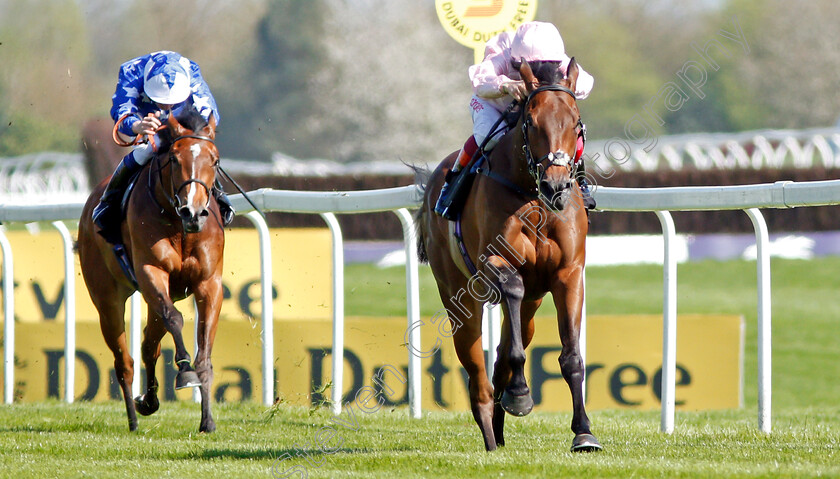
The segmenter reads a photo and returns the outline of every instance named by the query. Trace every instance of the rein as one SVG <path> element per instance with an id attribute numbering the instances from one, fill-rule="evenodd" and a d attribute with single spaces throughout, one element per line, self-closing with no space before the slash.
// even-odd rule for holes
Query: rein
<path id="1" fill-rule="evenodd" d="M 140 134 L 135 137 L 132 141 L 128 142 L 122 140 L 119 135 L 119 127 L 126 118 L 133 115 L 133 113 L 127 113 L 120 117 L 115 124 L 112 131 L 112 138 L 115 143 L 116 144 L 121 147 L 128 147 L 137 145 L 145 141 L 151 144 L 154 151 L 157 151 L 157 146 L 155 140 L 155 135 L 151 134 L 144 135 Z M 155 131 L 161 131 L 167 127 L 164 123 Z"/>
<path id="2" fill-rule="evenodd" d="M 208 196 L 208 204 L 209 204 L 211 193 L 211 188 L 199 179 L 189 179 L 180 185 L 177 190 L 173 187 L 174 195 L 171 196 L 167 195 L 170 205 L 177 210 L 180 204 L 178 195 L 184 187 L 191 183 L 197 183 L 204 187 Z M 251 199 L 239 184 L 218 164 L 216 167 L 219 172 L 226 179 L 237 189 L 254 209 L 265 219 L 265 214 Z M 209 142 L 215 145 L 215 140 L 209 137 L 200 135 L 189 134 L 177 137 L 171 142 L 170 147 L 180 140 L 188 138 L 196 139 Z M 174 162 L 170 156 L 166 164 L 161 165 L 158 169 L 158 175 L 160 183 L 163 184 L 162 169 L 168 165 L 174 168 Z M 160 209 L 164 212 L 164 209 L 157 201 L 152 194 L 151 196 Z M 152 192 L 151 175 L 149 177 L 149 191 Z M 157 160 L 160 164 L 159 155 Z"/>
<path id="3" fill-rule="evenodd" d="M 132 115 L 132 113 L 127 113 L 120 117 L 116 122 L 112 130 L 112 139 L 119 147 L 127 147 L 134 146 L 146 141 L 152 145 L 153 151 L 157 152 L 158 150 L 155 140 L 155 135 L 138 135 L 131 141 L 127 142 L 122 140 L 119 135 L 119 127 L 126 118 Z M 242 188 L 219 164 L 217 168 L 222 175 L 237 189 L 254 209 L 265 219 L 265 214 L 250 198 Z M 179 202 L 177 201 L 178 195 L 183 188 L 189 184 L 194 182 L 199 184 L 204 187 L 208 194 L 208 205 L 211 194 L 211 189 L 202 181 L 192 179 L 184 182 L 176 191 L 173 186 L 174 194 L 173 196 L 166 195 L 169 202 L 172 207 L 177 209 Z M 206 136 L 191 134 L 176 137 L 170 144 L 170 147 L 180 140 L 187 138 L 191 138 L 209 142 L 215 144 L 214 139 Z M 150 174 L 148 183 L 150 196 L 162 212 L 165 211 L 151 192 L 153 191 Z M 158 167 L 158 174 L 161 185 L 163 182 L 162 171 L 166 164 Z M 155 131 L 160 131 L 165 129 L 168 125 L 164 124 Z M 167 164 L 172 165 L 172 159 L 170 158 Z M 155 161 L 160 162 L 158 154 Z"/>

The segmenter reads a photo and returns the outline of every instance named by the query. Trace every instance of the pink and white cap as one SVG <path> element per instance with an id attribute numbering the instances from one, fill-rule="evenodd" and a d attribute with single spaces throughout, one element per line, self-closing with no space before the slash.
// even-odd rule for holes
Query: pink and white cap
<path id="1" fill-rule="evenodd" d="M 566 54 L 563 40 L 558 30 L 553 24 L 544 22 L 530 22 L 520 25 L 515 34 L 510 47 L 511 58 L 515 61 L 522 59 L 529 61 L 554 61 L 561 62 L 565 65 L 570 60 Z"/>

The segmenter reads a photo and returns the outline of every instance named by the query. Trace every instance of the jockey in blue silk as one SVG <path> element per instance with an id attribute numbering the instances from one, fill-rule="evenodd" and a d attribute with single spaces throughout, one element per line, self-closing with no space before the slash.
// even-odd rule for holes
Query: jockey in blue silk
<path id="1" fill-rule="evenodd" d="M 139 135 L 154 135 L 166 116 L 186 108 L 195 108 L 208 122 L 212 114 L 218 125 L 220 117 L 215 101 L 207 84 L 202 77 L 198 64 L 175 52 L 160 51 L 133 59 L 121 65 L 116 89 L 112 99 L 111 116 L 115 122 L 122 120 L 118 127 L 119 136 L 126 142 Z M 94 223 L 102 229 L 102 236 L 112 238 L 111 230 L 118 227 L 120 222 L 119 203 L 130 180 L 153 156 L 154 150 L 151 144 L 143 143 L 136 146 L 117 166 L 99 202 L 92 214 Z M 219 205 L 224 225 L 228 225 L 233 219 L 234 211 L 218 180 L 212 191 Z"/>

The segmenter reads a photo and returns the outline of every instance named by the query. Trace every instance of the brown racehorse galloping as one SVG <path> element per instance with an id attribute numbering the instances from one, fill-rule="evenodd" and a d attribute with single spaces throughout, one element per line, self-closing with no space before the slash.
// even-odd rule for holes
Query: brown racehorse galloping
<path id="1" fill-rule="evenodd" d="M 446 174 L 455 162 L 455 153 L 446 158 L 432 174 L 426 186 L 424 201 L 418 217 L 419 226 L 418 251 L 421 258 L 429 261 L 451 323 L 456 354 L 469 375 L 469 395 L 472 412 L 488 451 L 504 444 L 504 412 L 523 417 L 531 411 L 533 403 L 524 373 L 525 351 L 534 334 L 534 316 L 546 293 L 551 292 L 558 314 L 557 319 L 563 348 L 559 358 L 562 374 L 570 388 L 574 412 L 571 427 L 575 435 L 572 451 L 593 451 L 602 447 L 591 433 L 583 396 L 584 365 L 580 354 L 579 337 L 584 290 L 583 275 L 588 218 L 574 179 L 577 126 L 581 118 L 574 93 L 579 69 L 572 58 L 565 75 L 556 67 L 544 69 L 545 65 L 522 62 L 520 72 L 528 91 L 517 125 L 502 138 L 476 176 L 460 217 L 460 233 L 466 255 L 461 255 L 453 237 L 454 224 L 434 214 L 434 206 Z M 503 304 L 504 321 L 492 385 L 487 377 L 481 337 L 482 306 L 487 301 Z M 474 263 L 474 272 L 470 273 L 469 263 Z"/>
<path id="2" fill-rule="evenodd" d="M 217 205 L 211 194 L 219 164 L 219 153 L 214 142 L 215 118 L 206 121 L 192 110 L 179 120 L 170 114 L 165 129 L 160 132 L 162 144 L 148 166 L 140 172 L 126 206 L 121 232 L 127 254 L 136 276 L 136 282 L 148 307 L 147 323 L 142 344 L 142 357 L 147 373 L 146 393 L 133 400 L 131 396 L 134 363 L 127 348 L 124 317 L 126 300 L 136 289 L 121 268 L 111 246 L 97 232 L 90 216 L 106 185 L 104 181 L 94 189 L 84 207 L 79 226 L 78 247 L 82 271 L 91 299 L 99 314 L 101 328 L 105 341 L 115 356 L 115 368 L 126 406 L 130 430 L 137 430 L 137 412 L 148 416 L 159 408 L 155 365 L 160 353 L 160 341 L 168 331 L 174 340 L 177 367 L 176 388 L 201 387 L 201 432 L 212 432 L 216 428 L 210 409 L 210 394 L 213 372 L 210 358 L 223 297 L 221 277 L 223 264 L 224 232 Z M 172 302 L 193 295 L 197 308 L 198 348 L 193 368 L 182 337 L 183 318 Z"/>

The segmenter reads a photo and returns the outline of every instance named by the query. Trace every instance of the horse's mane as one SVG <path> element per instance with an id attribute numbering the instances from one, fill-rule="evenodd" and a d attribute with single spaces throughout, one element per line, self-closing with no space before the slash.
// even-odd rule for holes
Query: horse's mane
<path id="1" fill-rule="evenodd" d="M 208 125 L 208 122 L 196 108 L 190 106 L 173 112 L 176 118 L 181 125 L 195 132 L 199 132 Z"/>
<path id="2" fill-rule="evenodd" d="M 561 67 L 561 62 L 555 61 L 530 61 L 528 64 L 536 78 L 539 80 L 540 84 L 550 85 L 559 83 L 566 78 Z M 514 60 L 512 63 L 514 67 L 518 70 L 522 62 Z"/>
<path id="3" fill-rule="evenodd" d="M 180 125 L 196 133 L 201 131 L 209 124 L 208 120 L 203 117 L 199 111 L 190 105 L 177 110 L 173 110 L 172 113 Z M 167 128 L 162 131 L 160 137 L 162 141 L 158 151 L 164 152 L 167 151 L 173 140 L 172 132 Z"/>

